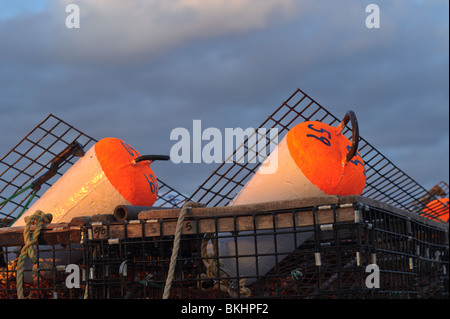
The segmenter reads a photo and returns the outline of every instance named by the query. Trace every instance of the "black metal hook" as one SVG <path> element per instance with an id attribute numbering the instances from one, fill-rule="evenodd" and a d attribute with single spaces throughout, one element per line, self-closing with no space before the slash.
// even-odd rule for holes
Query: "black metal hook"
<path id="1" fill-rule="evenodd" d="M 356 116 L 354 112 L 352 111 L 347 111 L 346 115 L 344 117 L 343 121 L 339 124 L 338 128 L 338 132 L 341 133 L 346 124 L 350 121 L 351 122 L 352 132 L 352 145 L 350 149 L 348 154 L 346 156 L 346 163 L 348 163 L 355 155 L 358 149 L 359 137 L 359 128 Z"/>
<path id="2" fill-rule="evenodd" d="M 147 160 L 149 161 L 162 160 L 167 161 L 165 160 L 170 160 L 170 156 L 164 155 L 144 155 L 140 156 L 135 159 L 134 158 L 134 163 L 136 163 Z"/>

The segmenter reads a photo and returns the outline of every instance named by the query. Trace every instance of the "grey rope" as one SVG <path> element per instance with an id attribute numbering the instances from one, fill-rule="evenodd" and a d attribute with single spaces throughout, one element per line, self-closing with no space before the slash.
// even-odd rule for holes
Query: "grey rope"
<path id="1" fill-rule="evenodd" d="M 176 227 L 172 253 L 167 277 L 164 289 L 163 299 L 168 299 L 169 297 L 171 287 L 173 279 L 175 268 L 177 258 L 178 254 L 181 235 L 182 228 L 184 219 L 187 212 L 189 208 L 194 207 L 201 207 L 205 205 L 195 202 L 190 202 L 185 203 L 182 208 L 179 215 Z"/>

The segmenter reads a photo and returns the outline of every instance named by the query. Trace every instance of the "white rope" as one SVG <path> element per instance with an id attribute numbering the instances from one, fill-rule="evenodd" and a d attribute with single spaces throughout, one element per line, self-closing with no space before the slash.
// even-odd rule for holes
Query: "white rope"
<path id="1" fill-rule="evenodd" d="M 178 255 L 180 241 L 182 229 L 183 222 L 186 214 L 189 208 L 194 207 L 200 207 L 205 205 L 195 202 L 186 202 L 183 206 L 180 212 L 176 226 L 174 242 L 173 247 L 172 254 L 170 262 L 169 269 L 164 289 L 163 299 L 168 299 L 169 297 L 171 287 L 175 269 L 176 262 Z"/>

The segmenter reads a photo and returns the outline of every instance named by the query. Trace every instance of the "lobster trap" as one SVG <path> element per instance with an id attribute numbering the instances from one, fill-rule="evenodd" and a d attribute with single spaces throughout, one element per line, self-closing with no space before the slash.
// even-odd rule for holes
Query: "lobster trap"
<path id="1" fill-rule="evenodd" d="M 87 298 L 91 299 L 118 298 L 161 299 L 167 290 L 169 299 L 245 298 L 352 298 L 399 298 L 403 299 L 448 298 L 448 269 L 449 265 L 448 226 L 418 215 L 413 215 L 389 205 L 360 196 L 343 197 L 326 196 L 298 200 L 227 207 L 185 207 L 185 219 L 179 224 L 180 209 L 157 209 L 140 212 L 138 219 L 121 222 L 102 216 L 88 222 L 75 220 L 69 225 L 48 225 L 42 232 L 38 252 L 39 260 L 36 265 L 25 270 L 30 279 L 24 283 L 24 293 L 32 298 Z M 80 269 L 79 288 L 67 288 L 67 266 L 77 250 L 83 253 L 77 264 Z M 0 275 L 4 278 L 0 291 L 0 298 L 16 298 L 15 274 L 5 268 Z M 3 247 L 20 245 L 21 234 L 12 229 L 2 229 L 0 236 Z M 65 261 L 52 259 L 49 252 L 55 256 L 65 253 Z M 174 244 L 178 224 L 181 225 L 178 245 Z M 176 248 L 178 252 L 175 259 L 171 255 Z"/>
<path id="2" fill-rule="evenodd" d="M 213 298 L 388 298 L 448 298 L 448 222 L 444 217 L 449 205 L 439 200 L 449 197 L 449 186 L 443 181 L 428 191 L 390 161 L 363 138 L 358 135 L 359 151 L 366 167 L 366 186 L 361 196 L 324 196 L 285 201 L 233 206 L 228 204 L 251 178 L 262 163 L 253 160 L 263 148 L 265 155 L 277 143 L 268 132 L 275 129 L 281 138 L 298 122 L 314 120 L 334 125 L 341 121 L 298 88 L 293 94 L 262 123 L 232 154 L 248 157 L 244 163 L 239 158 L 219 165 L 191 196 L 186 196 L 159 179 L 159 194 L 153 208 L 139 209 L 130 220 L 107 214 L 75 218 L 69 223 L 43 225 L 35 246 L 36 264 L 25 263 L 22 268 L 24 281 L 18 281 L 17 266 L 20 251 L 27 242 L 24 238 L 25 227 L 8 227 L 73 164 L 84 148 L 97 141 L 51 114 L 0 160 L 0 262 L 0 299 L 17 298 L 19 291 L 30 298 L 131 298 L 146 299 L 169 298 L 182 299 Z M 341 133 L 348 137 L 353 133 L 346 125 Z M 429 203 L 437 200 L 439 204 L 429 207 Z M 30 226 L 32 235 L 38 227 Z"/>
<path id="3" fill-rule="evenodd" d="M 168 297 L 185 299 L 200 298 L 306 298 L 448 298 L 448 227 L 420 216 L 411 217 L 403 211 L 388 205 L 359 196 L 349 197 L 327 196 L 300 200 L 228 207 L 202 207 L 189 209 L 181 228 L 179 248 Z M 100 223 L 87 227 L 86 258 L 88 295 L 94 298 L 162 298 L 167 289 L 178 220 L 180 209 L 143 211 L 139 214 L 139 219 L 128 223 Z M 376 267 L 372 280 L 370 275 L 372 267 Z"/>

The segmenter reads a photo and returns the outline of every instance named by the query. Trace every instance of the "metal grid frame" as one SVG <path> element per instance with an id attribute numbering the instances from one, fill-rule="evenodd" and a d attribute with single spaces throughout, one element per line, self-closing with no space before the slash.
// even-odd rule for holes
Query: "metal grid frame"
<path id="1" fill-rule="evenodd" d="M 178 208 L 182 207 L 184 203 L 188 200 L 188 197 L 167 184 L 161 180 L 162 179 L 157 178 L 158 184 L 158 192 L 157 199 L 153 206 L 158 207 L 169 207 Z"/>
<path id="2" fill-rule="evenodd" d="M 371 253 L 372 262 L 377 264 L 380 268 L 384 284 L 393 288 L 389 290 L 383 289 L 376 290 L 376 298 L 408 298 L 412 297 L 424 299 L 443 298 L 448 298 L 449 277 L 448 272 L 449 263 L 448 228 L 440 228 L 433 224 L 427 224 L 425 218 L 419 219 L 413 219 L 407 214 L 400 215 L 375 207 L 366 207 L 362 210 L 365 221 L 363 235 L 367 244 L 367 250 Z"/>
<path id="3" fill-rule="evenodd" d="M 68 289 L 66 285 L 66 279 L 68 274 L 66 272 L 66 265 L 73 263 L 72 256 L 77 253 L 82 255 L 84 251 L 82 246 L 78 244 L 68 243 L 63 244 L 39 245 L 36 250 L 37 263 L 33 265 L 27 259 L 23 273 L 25 279 L 22 286 L 24 296 L 28 299 L 78 299 L 83 297 L 84 293 L 81 289 Z M 20 252 L 17 252 L 17 246 L 0 246 L 0 258 L 2 263 L 5 262 L 5 257 L 9 255 L 16 256 L 15 263 L 0 266 L 0 299 L 18 299 L 16 272 L 17 258 Z M 61 254 L 67 259 L 63 260 L 58 260 L 57 254 Z M 42 261 L 45 257 L 46 262 Z"/>
<path id="4" fill-rule="evenodd" d="M 447 183 L 441 182 L 443 192 L 438 194 L 427 190 L 399 168 L 362 137 L 360 137 L 358 150 L 365 163 L 367 182 L 362 195 L 407 210 L 422 214 L 422 210 L 430 200 L 449 196 Z M 251 161 L 256 155 L 255 144 L 249 143 L 250 137 L 247 137 L 243 144 L 237 147 L 231 157 L 232 163 L 221 163 L 190 197 L 190 200 L 201 202 L 209 206 L 225 206 L 240 190 L 257 170 L 261 162 L 255 164 Z M 314 120 L 337 126 L 341 121 L 313 99 L 301 90 L 298 89 L 285 101 L 263 122 L 255 129 L 255 133 L 258 137 L 256 143 L 263 137 L 258 135 L 257 129 L 266 128 L 266 136 L 274 128 L 278 129 L 278 135 L 280 140 L 291 128 L 300 122 Z M 241 163 L 233 157 L 240 151 L 249 159 L 245 163 Z M 274 141 L 266 137 L 265 146 L 267 154 Z M 351 130 L 347 125 L 343 132 L 351 140 Z M 441 214 L 430 211 L 429 216 L 437 219 Z"/>
<path id="5" fill-rule="evenodd" d="M 84 148 L 88 147 L 95 142 L 95 139 L 85 134 L 66 122 L 51 114 L 50 114 L 24 137 L 16 146 L 0 159 L 0 201 L 6 200 L 9 197 L 28 186 L 37 176 L 47 171 L 51 162 L 57 155 L 57 154 L 74 141 L 78 141 Z M 29 190 L 0 206 L 0 225 L 9 218 L 13 217 L 19 213 L 19 209 L 23 208 L 33 192 L 33 190 Z M 56 179 L 60 177 L 77 159 L 72 155 L 63 162 L 60 166 L 56 176 L 44 183 L 40 191 L 36 195 L 36 199 L 46 191 Z"/>

